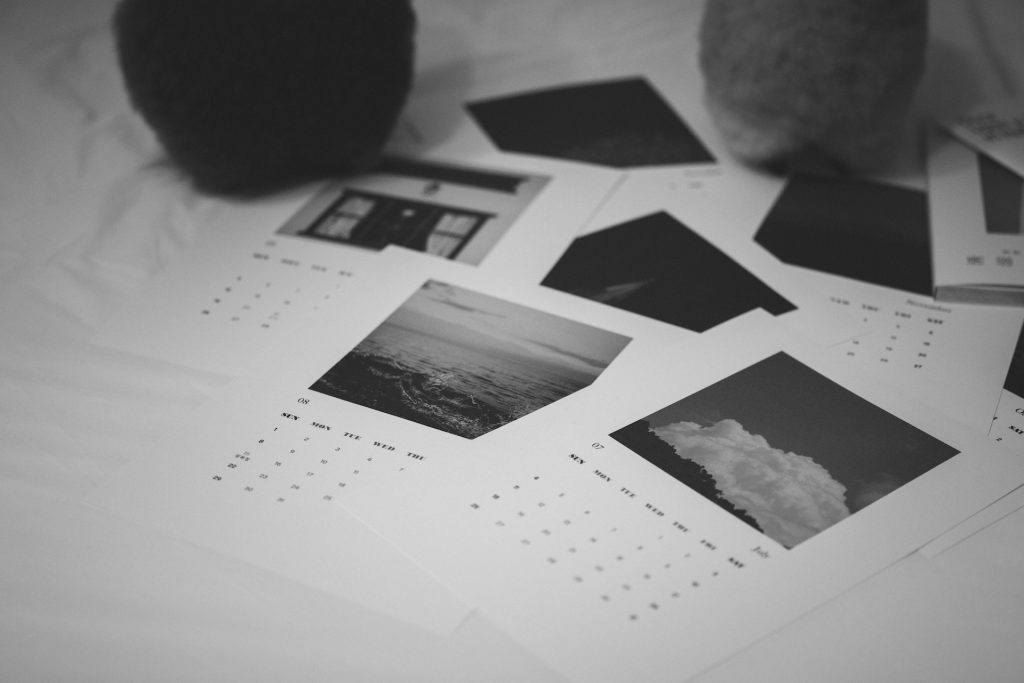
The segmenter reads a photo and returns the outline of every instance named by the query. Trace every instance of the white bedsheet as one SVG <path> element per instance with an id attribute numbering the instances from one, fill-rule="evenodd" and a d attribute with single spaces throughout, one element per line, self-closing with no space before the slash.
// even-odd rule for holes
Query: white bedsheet
<path id="1" fill-rule="evenodd" d="M 117 69 L 109 30 L 110 0 L 7 0 L 0 5 L 0 558 L 0 681 L 212 680 L 521 681 L 560 680 L 543 663 L 474 615 L 450 639 L 436 636 L 194 546 L 166 538 L 81 505 L 80 498 L 223 382 L 224 378 L 98 348 L 88 341 L 106 318 L 233 204 L 197 194 L 160 160 L 153 137 L 128 106 Z M 1024 583 L 1024 513 L 1014 514 L 930 561 L 916 555 L 705 674 L 704 680 L 1019 680 L 1024 669 Z M 421 0 L 417 91 L 456 91 L 480 80 L 512 83 L 533 69 L 631 60 L 692 44 L 700 5 L 676 0 Z M 932 74 L 922 99 L 939 110 L 985 95 L 1024 94 L 1024 6 L 1016 0 L 936 0 L 932 16 L 936 62 L 959 67 Z M 270 207 L 295 200 L 291 195 L 262 200 Z"/>

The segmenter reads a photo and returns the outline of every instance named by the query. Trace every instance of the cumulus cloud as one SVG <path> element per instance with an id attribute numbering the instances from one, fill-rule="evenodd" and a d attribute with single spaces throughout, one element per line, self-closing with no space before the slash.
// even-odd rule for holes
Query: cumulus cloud
<path id="1" fill-rule="evenodd" d="M 700 464 L 711 474 L 724 498 L 751 515 L 766 534 L 787 547 L 792 547 L 848 516 L 850 511 L 846 503 L 846 488 L 832 477 L 826 469 L 808 457 L 772 447 L 764 437 L 749 432 L 736 420 L 725 419 L 705 427 L 689 422 L 679 422 L 655 428 L 653 433 L 673 447 L 679 456 Z"/>

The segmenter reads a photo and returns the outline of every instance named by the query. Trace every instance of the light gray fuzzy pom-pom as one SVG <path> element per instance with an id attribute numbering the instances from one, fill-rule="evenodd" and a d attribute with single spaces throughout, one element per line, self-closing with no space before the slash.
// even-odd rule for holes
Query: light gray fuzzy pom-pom
<path id="1" fill-rule="evenodd" d="M 884 166 L 897 146 L 914 93 L 924 69 L 927 40 L 927 0 L 707 0 L 700 32 L 700 65 L 705 81 L 707 107 L 733 153 L 745 162 L 783 172 L 804 156 L 817 158 L 845 170 L 858 171 Z"/>

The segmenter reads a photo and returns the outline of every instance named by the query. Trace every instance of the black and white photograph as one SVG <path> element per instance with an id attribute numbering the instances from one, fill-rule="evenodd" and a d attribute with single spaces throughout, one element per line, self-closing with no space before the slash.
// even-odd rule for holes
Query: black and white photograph
<path id="1" fill-rule="evenodd" d="M 932 278 L 927 197 L 925 191 L 864 179 L 795 171 L 788 179 L 782 192 L 758 229 L 755 240 L 785 263 L 883 286 L 929 296 L 932 292 Z"/>
<path id="2" fill-rule="evenodd" d="M 497 148 L 503 151 L 559 158 L 621 168 L 715 163 L 715 159 L 680 116 L 645 77 L 631 77 L 615 80 L 574 84 L 474 101 L 466 105 L 467 110 Z"/>
<path id="3" fill-rule="evenodd" d="M 794 305 L 730 257 L 667 212 L 659 211 L 627 221 L 575 239 L 543 281 L 543 285 L 697 332 L 703 332 L 741 314 L 759 307 L 776 316 L 795 309 Z"/>
<path id="4" fill-rule="evenodd" d="M 782 351 L 610 434 L 614 439 L 699 494 L 789 549 L 831 527 L 956 455 L 957 450 L 846 389 Z"/>
<path id="5" fill-rule="evenodd" d="M 1009 235 L 1017 235 L 1024 234 L 1024 179 L 1000 163 L 981 153 L 975 153 L 981 190 L 985 229 L 988 234 Z"/>
<path id="6" fill-rule="evenodd" d="M 378 250 L 392 244 L 444 258 L 477 264 L 550 180 L 547 176 L 448 164 L 388 156 L 370 173 L 330 183 L 319 192 L 280 229 L 279 233 Z"/>
<path id="7" fill-rule="evenodd" d="M 312 390 L 468 439 L 475 439 L 592 384 L 630 341 L 628 337 L 454 285 L 431 279 L 360 343 L 311 386 Z"/>

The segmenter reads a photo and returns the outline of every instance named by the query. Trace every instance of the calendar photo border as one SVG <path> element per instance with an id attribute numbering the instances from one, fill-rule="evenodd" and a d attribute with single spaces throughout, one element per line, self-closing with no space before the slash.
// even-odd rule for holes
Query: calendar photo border
<path id="1" fill-rule="evenodd" d="M 369 172 L 332 181 L 323 187 L 277 230 L 276 234 L 363 249 L 380 250 L 391 244 L 457 261 L 478 265 L 552 181 L 551 175 L 518 169 L 502 169 L 421 158 L 390 156 Z M 371 207 L 366 211 L 344 217 L 352 224 L 348 230 L 330 230 L 328 224 L 335 216 L 346 213 L 345 202 L 351 198 L 361 199 Z M 443 222 L 464 217 L 470 219 L 471 225 L 457 234 L 445 229 Z M 403 217 L 415 219 L 415 213 L 428 213 L 413 229 L 402 225 Z"/>

